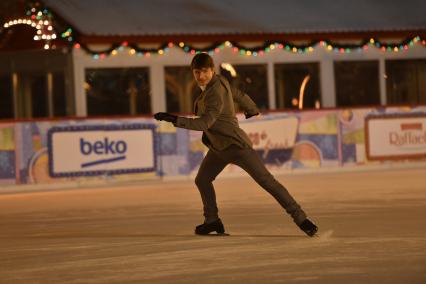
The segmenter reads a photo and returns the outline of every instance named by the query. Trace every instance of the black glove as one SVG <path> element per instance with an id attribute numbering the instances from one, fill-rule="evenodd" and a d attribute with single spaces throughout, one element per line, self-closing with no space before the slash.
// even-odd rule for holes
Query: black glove
<path id="1" fill-rule="evenodd" d="M 163 112 L 159 112 L 153 115 L 156 120 L 163 121 L 163 120 L 169 122 L 170 122 L 175 124 L 177 121 L 177 116 L 167 113 Z"/>
<path id="2" fill-rule="evenodd" d="M 258 111 L 257 113 L 251 113 L 253 114 L 245 113 L 245 118 L 248 119 L 251 117 L 259 115 Z"/>

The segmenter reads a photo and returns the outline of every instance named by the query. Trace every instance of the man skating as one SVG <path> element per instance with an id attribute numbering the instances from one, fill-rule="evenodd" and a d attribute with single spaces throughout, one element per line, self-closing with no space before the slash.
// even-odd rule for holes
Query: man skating
<path id="1" fill-rule="evenodd" d="M 200 166 L 195 182 L 201 195 L 205 219 L 203 223 L 195 228 L 195 234 L 205 235 L 213 232 L 224 233 L 225 229 L 218 214 L 215 191 L 212 183 L 218 174 L 230 163 L 237 165 L 243 169 L 263 188 L 272 195 L 293 219 L 296 224 L 309 236 L 314 236 L 318 229 L 307 217 L 305 213 L 283 185 L 278 182 L 265 167 L 263 162 L 253 148 L 250 140 L 244 131 L 240 128 L 235 114 L 234 101 L 238 104 L 247 118 L 260 114 L 259 110 L 249 96 L 236 89 L 232 88 L 227 80 L 222 76 L 215 74 L 213 60 L 207 53 L 201 53 L 194 56 L 190 66 L 195 80 L 202 91 L 194 103 L 194 111 L 198 118 L 179 117 L 165 112 L 159 112 L 154 115 L 155 119 L 171 122 L 177 127 L 199 131 L 203 131 L 202 141 L 209 149 Z"/>

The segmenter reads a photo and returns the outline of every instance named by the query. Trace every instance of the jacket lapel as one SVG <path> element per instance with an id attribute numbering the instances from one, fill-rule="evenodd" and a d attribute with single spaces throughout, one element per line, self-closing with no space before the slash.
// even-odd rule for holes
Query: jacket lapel
<path id="1" fill-rule="evenodd" d="M 207 85 L 204 91 L 201 92 L 199 96 L 198 96 L 194 102 L 193 110 L 195 115 L 199 115 L 197 114 L 198 108 L 198 104 L 199 100 L 203 97 L 204 93 L 218 80 L 219 80 L 217 75 L 215 74 L 214 74 L 211 80 Z"/>
<path id="2" fill-rule="evenodd" d="M 197 97 L 194 102 L 193 109 L 194 114 L 197 115 L 198 109 L 198 102 L 200 99 L 203 93 L 204 92 L 200 93 Z"/>

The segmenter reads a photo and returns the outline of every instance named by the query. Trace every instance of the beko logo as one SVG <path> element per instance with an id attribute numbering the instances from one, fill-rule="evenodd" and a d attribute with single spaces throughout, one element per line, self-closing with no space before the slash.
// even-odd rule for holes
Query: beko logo
<path id="1" fill-rule="evenodd" d="M 80 149 L 80 153 L 86 156 L 92 156 L 96 158 L 95 160 L 88 162 L 82 163 L 81 166 L 83 168 L 93 166 L 100 164 L 110 163 L 126 159 L 127 145 L 125 141 L 121 140 L 114 141 L 106 137 L 103 139 L 92 142 L 88 141 L 83 138 L 79 138 Z"/>

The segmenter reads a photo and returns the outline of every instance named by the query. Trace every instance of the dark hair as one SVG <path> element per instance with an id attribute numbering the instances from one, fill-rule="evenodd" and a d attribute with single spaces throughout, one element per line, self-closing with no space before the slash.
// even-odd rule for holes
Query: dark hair
<path id="1" fill-rule="evenodd" d="M 214 68 L 214 63 L 212 57 L 210 56 L 206 53 L 197 53 L 193 58 L 190 65 L 191 69 L 192 70 L 196 69 L 209 68 Z"/>

